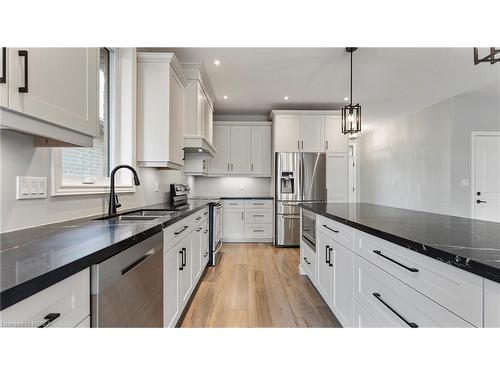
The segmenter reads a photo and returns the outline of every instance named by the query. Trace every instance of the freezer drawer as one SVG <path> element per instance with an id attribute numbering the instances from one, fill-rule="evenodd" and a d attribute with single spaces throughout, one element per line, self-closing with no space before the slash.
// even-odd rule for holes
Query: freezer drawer
<path id="1" fill-rule="evenodd" d="M 298 247 L 300 243 L 300 215 L 276 215 L 276 232 L 275 241 L 277 246 L 281 246 Z"/>

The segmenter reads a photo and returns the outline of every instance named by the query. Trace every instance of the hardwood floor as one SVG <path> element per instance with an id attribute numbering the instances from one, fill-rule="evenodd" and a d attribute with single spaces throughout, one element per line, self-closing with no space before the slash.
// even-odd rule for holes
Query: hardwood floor
<path id="1" fill-rule="evenodd" d="M 225 243 L 222 249 L 223 253 L 220 263 L 215 267 L 209 267 L 181 323 L 181 327 L 338 327 L 338 323 L 325 303 L 306 276 L 300 276 L 298 272 L 299 249 L 275 248 L 271 244 L 235 243 Z"/>

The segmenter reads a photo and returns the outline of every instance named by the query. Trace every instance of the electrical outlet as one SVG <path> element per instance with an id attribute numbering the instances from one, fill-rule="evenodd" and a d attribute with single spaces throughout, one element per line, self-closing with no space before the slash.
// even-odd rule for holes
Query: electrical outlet
<path id="1" fill-rule="evenodd" d="M 16 176 L 16 199 L 20 200 L 27 199 L 42 199 L 47 198 L 47 178 L 43 177 L 38 177 Z"/>
<path id="2" fill-rule="evenodd" d="M 244 191 L 245 190 L 245 186 L 244 185 L 240 185 L 239 188 L 240 191 Z"/>
<path id="3" fill-rule="evenodd" d="M 159 191 L 159 183 L 156 181 L 154 184 L 154 191 L 157 192 Z"/>

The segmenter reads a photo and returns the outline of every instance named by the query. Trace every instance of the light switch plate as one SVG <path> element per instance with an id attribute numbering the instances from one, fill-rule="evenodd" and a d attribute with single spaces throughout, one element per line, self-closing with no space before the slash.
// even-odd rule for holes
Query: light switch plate
<path id="1" fill-rule="evenodd" d="M 20 176 L 16 176 L 16 199 L 20 200 L 29 199 L 43 199 L 47 198 L 47 178 L 43 177 L 36 177 Z"/>

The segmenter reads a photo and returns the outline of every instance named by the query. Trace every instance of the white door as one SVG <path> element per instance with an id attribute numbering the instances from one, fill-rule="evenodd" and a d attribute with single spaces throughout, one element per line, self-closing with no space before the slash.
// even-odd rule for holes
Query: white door
<path id="1" fill-rule="evenodd" d="M 348 136 L 343 134 L 341 130 L 341 117 L 338 115 L 325 115 L 325 152 L 347 152 L 348 144 Z"/>
<path id="2" fill-rule="evenodd" d="M 352 327 L 353 309 L 353 253 L 349 250 L 333 241 L 332 244 L 334 249 L 332 257 L 333 269 L 332 292 L 332 309 L 335 315 L 343 327 Z"/>
<path id="3" fill-rule="evenodd" d="M 210 160 L 210 169 L 209 167 L 210 174 L 230 174 L 230 127 L 226 126 L 216 126 L 213 128 L 214 132 L 214 146 L 217 152 L 214 158 Z"/>
<path id="4" fill-rule="evenodd" d="M 300 125 L 301 123 L 299 115 L 277 115 L 274 122 L 274 146 L 275 144 L 274 151 L 277 152 L 300 152 Z"/>
<path id="5" fill-rule="evenodd" d="M 184 162 L 183 148 L 184 146 L 184 126 L 185 106 L 184 85 L 172 68 L 170 70 L 170 74 L 169 123 L 170 130 L 169 131 L 169 161 L 183 166 Z"/>
<path id="6" fill-rule="evenodd" d="M 197 281 L 201 273 L 201 238 L 203 226 L 201 225 L 197 227 L 196 226 L 192 235 L 192 272 L 193 284 Z"/>
<path id="7" fill-rule="evenodd" d="M 330 256 L 332 256 L 333 250 L 330 245 L 330 239 L 322 233 L 317 231 L 316 234 L 317 238 L 316 238 L 317 275 L 317 289 L 327 304 L 331 306 L 331 287 L 332 280 L 333 264 L 331 261 Z"/>
<path id="8" fill-rule="evenodd" d="M 230 134 L 230 143 L 231 173 L 234 174 L 250 174 L 251 170 L 251 152 L 250 148 L 251 142 L 251 131 L 250 126 L 232 126 Z"/>
<path id="9" fill-rule="evenodd" d="M 9 108 L 48 122 L 92 136 L 96 136 L 98 128 L 98 48 L 35 48 L 17 49 L 11 48 L 9 52 L 8 76 L 9 82 Z"/>
<path id="10" fill-rule="evenodd" d="M 179 276 L 179 283 L 180 305 L 179 310 L 182 311 L 189 299 L 191 293 L 192 287 L 192 255 L 193 251 L 192 244 L 192 240 L 193 234 L 191 234 L 182 241 L 181 252 L 183 251 L 182 262 L 179 268 L 180 271 Z"/>
<path id="11" fill-rule="evenodd" d="M 224 208 L 222 216 L 222 236 L 224 240 L 232 240 L 230 239 L 239 240 L 244 239 L 245 235 L 244 218 L 244 209 L 228 209 Z"/>
<path id="12" fill-rule="evenodd" d="M 338 203 L 347 203 L 348 199 L 348 154 L 345 152 L 327 153 L 326 167 L 327 173 L 326 172 L 327 198 L 327 202 Z"/>
<path id="13" fill-rule="evenodd" d="M 496 135 L 475 135 L 475 161 L 474 165 L 475 173 L 473 177 L 475 190 L 473 192 L 473 217 L 477 219 L 483 220 L 500 222 L 500 134 Z"/>
<path id="14" fill-rule="evenodd" d="M 271 126 L 251 126 L 251 174 L 258 175 L 271 175 L 271 158 L 272 154 L 271 145 Z"/>
<path id="15" fill-rule="evenodd" d="M 8 57 L 8 49 L 5 47 L 0 47 L 0 106 L 4 107 L 8 107 L 8 71 L 7 67 Z"/>
<path id="16" fill-rule="evenodd" d="M 301 115 L 301 151 L 306 152 L 325 152 L 324 123 L 324 115 Z"/>
<path id="17" fill-rule="evenodd" d="M 167 251 L 164 255 L 164 305 L 163 309 L 164 313 L 164 327 L 171 327 L 175 326 L 179 312 L 179 275 L 181 271 L 179 271 L 183 254 L 181 254 L 182 242 L 173 248 Z"/>

